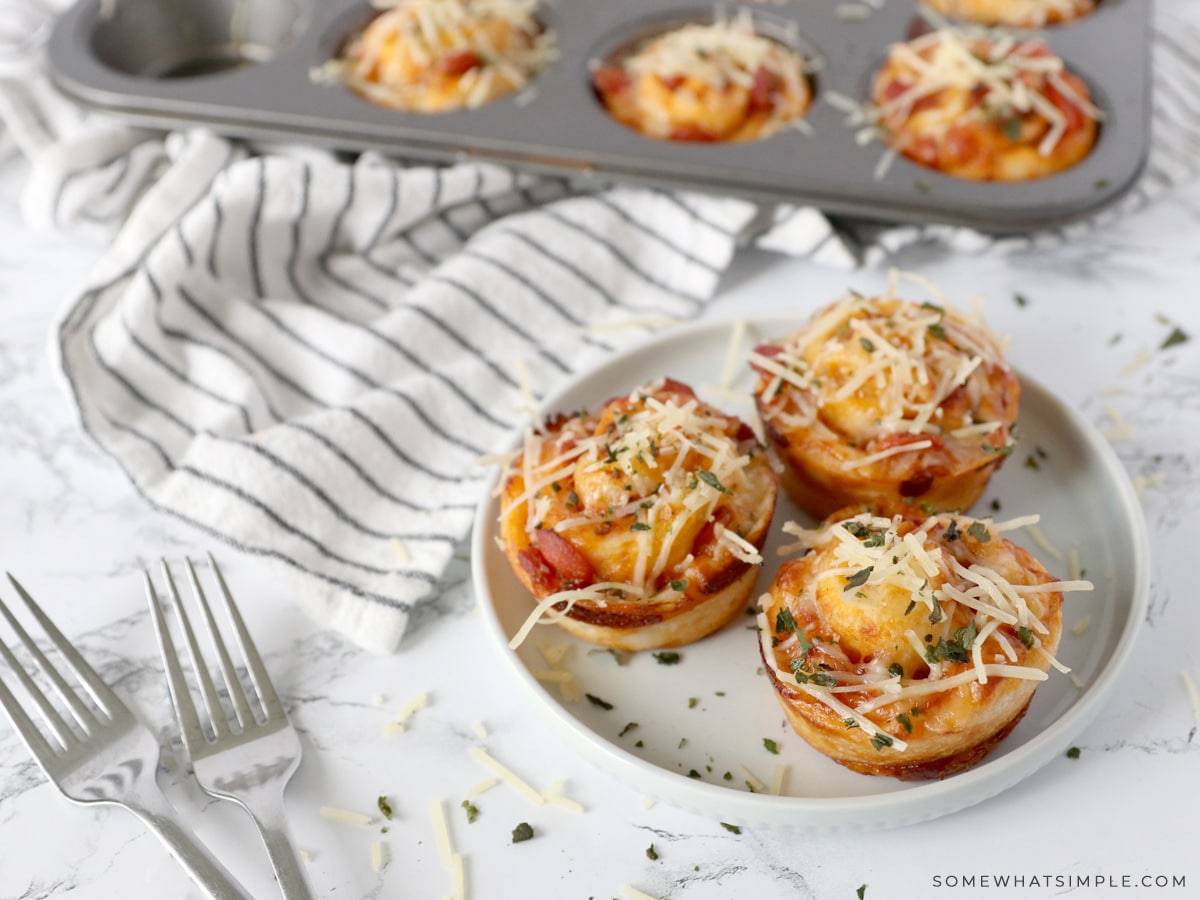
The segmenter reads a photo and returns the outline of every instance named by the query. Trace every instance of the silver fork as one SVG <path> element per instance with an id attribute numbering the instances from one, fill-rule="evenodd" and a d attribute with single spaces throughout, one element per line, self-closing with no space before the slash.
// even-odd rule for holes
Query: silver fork
<path id="1" fill-rule="evenodd" d="M 253 712 L 191 561 L 185 559 L 189 580 L 218 660 L 222 679 L 234 712 L 234 722 L 226 717 L 167 562 L 161 564 L 171 603 L 178 618 L 209 723 L 206 730 L 197 711 L 150 575 L 145 573 L 146 589 L 161 649 L 171 695 L 185 747 L 190 755 L 197 783 L 210 795 L 238 803 L 248 812 L 259 829 L 284 897 L 290 900 L 310 900 L 313 894 L 303 867 L 288 834 L 283 801 L 284 788 L 300 763 L 301 746 L 215 561 L 210 553 L 207 559 L 223 598 L 262 711 L 261 722 Z"/>
<path id="2" fill-rule="evenodd" d="M 0 652 L 49 729 L 51 740 L 36 725 L 6 684 L 0 678 L 0 702 L 18 734 L 52 783 L 70 800 L 79 804 L 108 804 L 127 808 L 155 834 L 199 886 L 214 900 L 251 900 L 250 896 L 185 826 L 156 783 L 160 746 L 150 731 L 140 723 L 49 619 L 11 574 L 7 577 L 98 709 L 92 709 L 45 655 L 1 599 L 0 611 L 62 702 L 69 709 L 73 724 L 63 718 L 4 641 L 0 639 Z"/>

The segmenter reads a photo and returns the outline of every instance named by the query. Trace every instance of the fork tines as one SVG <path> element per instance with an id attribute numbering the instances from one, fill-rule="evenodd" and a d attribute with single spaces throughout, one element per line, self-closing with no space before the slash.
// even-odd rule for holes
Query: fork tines
<path id="1" fill-rule="evenodd" d="M 206 594 L 191 560 L 184 558 L 192 593 L 215 652 L 223 684 L 236 718 L 236 729 L 223 711 L 220 699 L 170 568 L 164 559 L 161 565 L 170 605 L 177 616 L 189 659 L 207 715 L 205 724 L 198 714 L 155 588 L 149 573 L 145 573 L 145 585 L 164 660 L 169 688 L 185 744 L 192 753 L 206 743 L 245 731 L 263 720 L 283 715 L 282 707 L 225 581 L 213 557 L 209 553 L 208 561 L 247 668 L 261 714 L 253 710 L 217 625 Z"/>
<path id="2" fill-rule="evenodd" d="M 57 743 L 54 747 L 30 718 L 4 680 L 0 677 L 0 703 L 29 749 L 40 762 L 77 749 L 81 744 L 80 731 L 85 738 L 106 722 L 129 714 L 127 708 L 72 646 L 24 588 L 9 572 L 5 574 L 35 619 L 98 708 L 94 710 L 84 702 L 1 599 L 0 611 L 32 660 L 34 674 L 39 672 L 71 714 L 73 725 L 65 719 L 6 642 L 0 639 L 0 653 L 35 706 Z"/>

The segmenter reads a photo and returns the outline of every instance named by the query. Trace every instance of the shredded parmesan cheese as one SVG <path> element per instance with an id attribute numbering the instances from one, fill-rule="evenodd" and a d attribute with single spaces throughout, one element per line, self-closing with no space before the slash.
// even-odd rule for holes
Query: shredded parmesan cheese
<path id="1" fill-rule="evenodd" d="M 320 814 L 323 818 L 348 824 L 363 826 L 371 825 L 374 821 L 374 817 L 345 809 L 335 807 L 323 806 L 320 810 Z"/>
<path id="2" fill-rule="evenodd" d="M 755 792 L 761 793 L 766 789 L 766 785 L 747 767 L 739 764 L 738 768 L 743 775 L 749 787 Z"/>
<path id="3" fill-rule="evenodd" d="M 435 799 L 430 802 L 430 815 L 440 862 L 444 869 L 449 870 L 454 852 L 442 803 L 440 800 Z"/>
<path id="4" fill-rule="evenodd" d="M 1200 723 L 1200 691 L 1188 671 L 1185 670 L 1180 673 L 1183 684 L 1191 702 L 1192 708 L 1193 718 L 1196 723 Z"/>
<path id="5" fill-rule="evenodd" d="M 1111 404 L 1105 404 L 1105 410 L 1112 424 L 1101 432 L 1103 437 L 1112 442 L 1128 438 L 1136 433 L 1136 428 L 1125 421 L 1117 409 Z"/>
<path id="6" fill-rule="evenodd" d="M 775 765 L 772 777 L 769 793 L 776 796 L 781 795 L 783 792 L 787 776 L 789 772 L 789 768 L 786 764 L 780 763 Z"/>
<path id="7" fill-rule="evenodd" d="M 976 683 L 987 684 L 993 677 L 1044 682 L 1048 665 L 1065 674 L 1070 672 L 1041 641 L 1050 631 L 1040 619 L 1047 594 L 1093 590 L 1091 582 L 1078 578 L 1024 584 L 1014 582 L 980 557 L 996 532 L 1022 527 L 1036 531 L 1037 516 L 1026 516 L 1000 523 L 953 514 L 932 515 L 923 521 L 861 513 L 810 531 L 788 522 L 782 530 L 799 538 L 797 549 L 822 548 L 823 559 L 813 592 L 828 592 L 827 580 L 833 580 L 833 591 L 858 588 L 855 598 L 843 593 L 844 603 L 872 603 L 870 589 L 882 590 L 886 596 L 912 597 L 906 616 L 919 604 L 929 611 L 929 632 L 923 640 L 908 627 L 901 637 L 928 669 L 928 675 L 918 678 L 891 671 L 886 656 L 860 668 L 843 672 L 829 666 L 788 673 L 777 665 L 777 653 L 790 655 L 798 640 L 794 637 L 781 641 L 766 611 L 775 604 L 771 594 L 760 598 L 758 624 L 763 658 L 769 661 L 775 679 L 830 707 L 850 727 L 857 727 L 880 748 L 903 754 L 908 744 L 898 736 L 885 731 L 868 717 L 877 709 Z M 1034 656 L 1022 656 L 1000 626 L 1014 627 Z M 947 671 L 947 665 L 965 661 L 968 667 Z M 811 602 L 803 591 L 798 599 L 803 605 Z M 964 627 L 962 609 L 972 612 Z M 1008 570 L 1002 555 L 995 566 Z"/>
<path id="8" fill-rule="evenodd" d="M 491 770 L 523 796 L 536 806 L 542 806 L 545 801 L 542 795 L 483 749 L 479 747 L 472 747 L 468 751 L 472 758 Z"/>
<path id="9" fill-rule="evenodd" d="M 484 793 L 490 790 L 499 784 L 500 780 L 496 778 L 488 778 L 476 784 L 466 792 L 466 797 L 469 799 Z"/>
<path id="10" fill-rule="evenodd" d="M 429 693 L 421 692 L 414 697 L 397 715 L 394 719 L 385 725 L 384 731 L 385 735 L 394 736 L 404 732 L 408 722 L 415 713 L 426 708 L 429 701 Z"/>
<path id="11" fill-rule="evenodd" d="M 382 872 L 389 862 L 389 856 L 387 846 L 380 841 L 376 841 L 371 844 L 370 855 L 372 870 L 376 873 Z"/>
<path id="12" fill-rule="evenodd" d="M 658 899 L 628 884 L 621 885 L 620 892 L 625 900 L 656 900 Z"/>

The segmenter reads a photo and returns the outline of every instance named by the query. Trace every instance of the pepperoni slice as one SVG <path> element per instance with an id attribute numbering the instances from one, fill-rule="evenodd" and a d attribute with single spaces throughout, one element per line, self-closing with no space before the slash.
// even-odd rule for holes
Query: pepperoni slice
<path id="1" fill-rule="evenodd" d="M 592 72 L 592 82 L 597 91 L 604 95 L 617 93 L 627 88 L 630 84 L 630 78 L 624 69 L 616 66 L 603 66 Z"/>
<path id="2" fill-rule="evenodd" d="M 568 582 L 576 586 L 582 586 L 594 582 L 594 571 L 590 562 L 573 544 L 556 532 L 546 529 L 538 529 L 533 534 L 533 543 L 547 563 L 557 574 L 562 582 Z"/>
<path id="3" fill-rule="evenodd" d="M 473 69 L 481 66 L 483 62 L 482 58 L 473 51 L 467 50 L 454 53 L 442 60 L 439 67 L 441 72 L 450 76 L 460 76 Z"/>
<path id="4" fill-rule="evenodd" d="M 751 111 L 770 111 L 774 105 L 774 96 L 780 90 L 782 83 L 778 75 L 761 65 L 755 73 L 753 84 L 750 91 L 750 99 L 749 106 Z"/>

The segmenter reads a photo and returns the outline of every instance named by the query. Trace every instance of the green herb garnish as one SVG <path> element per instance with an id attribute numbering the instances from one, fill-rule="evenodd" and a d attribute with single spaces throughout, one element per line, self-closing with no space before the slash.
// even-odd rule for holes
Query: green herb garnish
<path id="1" fill-rule="evenodd" d="M 734 834 L 741 834 L 741 828 L 738 826 L 723 822 L 720 822 L 721 827 L 730 832 Z"/>
<path id="2" fill-rule="evenodd" d="M 967 530 L 969 534 L 982 544 L 990 541 L 990 534 L 987 528 L 982 522 L 977 521 L 970 524 Z"/>
<path id="3" fill-rule="evenodd" d="M 677 591 L 682 592 L 687 588 L 688 582 L 685 578 L 678 580 L 671 580 L 670 585 L 671 589 Z"/>
<path id="4" fill-rule="evenodd" d="M 380 811 L 383 815 L 385 819 L 389 820 L 393 819 L 393 810 L 387 797 L 383 795 L 380 795 L 377 800 L 377 805 Z"/>
<path id="5" fill-rule="evenodd" d="M 904 713 L 900 713 L 895 718 L 905 729 L 907 733 L 911 734 L 913 730 L 911 720 L 908 714 Z"/>
<path id="6" fill-rule="evenodd" d="M 631 731 L 639 727 L 637 722 L 628 722 L 624 727 L 619 733 L 618 736 L 619 738 L 624 736 Z"/>
<path id="7" fill-rule="evenodd" d="M 1018 637 L 1027 649 L 1032 649 L 1034 645 L 1034 635 L 1032 630 L 1025 626 L 1020 626 L 1018 629 Z"/>
<path id="8" fill-rule="evenodd" d="M 526 822 L 521 822 L 512 830 L 512 841 L 514 844 L 532 839 L 534 836 L 533 828 Z"/>
<path id="9" fill-rule="evenodd" d="M 658 853 L 657 853 L 653 844 L 651 844 L 645 851 L 646 856 L 652 861 L 657 861 L 659 857 Z"/>
<path id="10" fill-rule="evenodd" d="M 1165 350 L 1180 344 L 1185 343 L 1190 340 L 1189 335 L 1176 325 L 1168 336 L 1160 346 L 1159 350 Z"/>
<path id="11" fill-rule="evenodd" d="M 880 750 L 885 747 L 891 747 L 893 744 L 893 739 L 889 736 L 881 732 L 879 732 L 872 736 L 871 741 L 872 746 L 877 750 Z"/>
<path id="12" fill-rule="evenodd" d="M 697 473 L 699 479 L 706 484 L 722 493 L 729 494 L 733 493 L 723 486 L 715 474 L 710 471 L 701 471 Z"/>
<path id="13" fill-rule="evenodd" d="M 874 343 L 867 338 L 860 336 L 859 343 L 867 353 L 873 353 L 875 348 Z"/>
<path id="14" fill-rule="evenodd" d="M 873 566 L 868 566 L 850 576 L 843 587 L 843 592 L 860 586 L 867 582 L 873 570 Z"/>
<path id="15" fill-rule="evenodd" d="M 468 800 L 463 800 L 460 806 L 466 811 L 467 820 L 469 824 L 474 822 L 478 816 L 479 812 L 478 808 Z"/>
<path id="16" fill-rule="evenodd" d="M 763 745 L 768 752 L 778 755 L 779 751 L 778 746 L 775 740 L 768 738 L 763 738 Z"/>
<path id="17" fill-rule="evenodd" d="M 1073 746 L 1066 751 L 1067 758 L 1072 759 L 1077 759 L 1080 757 L 1081 751 L 1079 747 Z"/>
<path id="18" fill-rule="evenodd" d="M 659 651 L 652 654 L 657 663 L 661 665 L 677 665 L 681 660 L 681 654 L 674 651 Z"/>
<path id="19" fill-rule="evenodd" d="M 904 673 L 903 667 L 899 662 L 894 662 L 889 666 L 888 671 L 891 676 L 896 677 L 903 677 Z"/>
<path id="20" fill-rule="evenodd" d="M 594 705 L 606 710 L 612 710 L 614 705 L 593 694 L 585 693 L 585 696 L 588 701 Z"/>
<path id="21" fill-rule="evenodd" d="M 777 614 L 775 625 L 776 632 L 783 633 L 796 633 L 797 627 L 793 615 L 789 609 L 785 608 Z"/>

